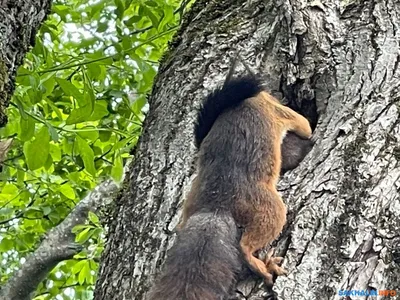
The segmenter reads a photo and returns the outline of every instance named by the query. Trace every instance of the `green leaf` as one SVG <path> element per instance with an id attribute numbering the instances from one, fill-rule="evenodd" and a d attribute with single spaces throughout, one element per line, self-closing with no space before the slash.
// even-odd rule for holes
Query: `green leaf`
<path id="1" fill-rule="evenodd" d="M 4 253 L 14 248 L 14 243 L 11 239 L 7 238 L 3 238 L 0 242 L 0 252 L 2 252 Z"/>
<path id="2" fill-rule="evenodd" d="M 98 101 L 95 105 L 92 113 L 88 119 L 87 121 L 94 121 L 99 120 L 103 118 L 108 115 L 109 115 L 109 112 L 107 108 L 107 103 L 104 101 Z"/>
<path id="3" fill-rule="evenodd" d="M 109 26 L 108 22 L 100 22 L 98 26 L 96 31 L 100 33 L 102 33 L 106 31 L 109 27 Z"/>
<path id="4" fill-rule="evenodd" d="M 158 28 L 159 20 L 155 14 L 146 6 L 145 5 L 141 5 L 139 9 L 139 15 L 146 16 L 151 20 L 152 24 L 155 28 Z"/>
<path id="5" fill-rule="evenodd" d="M 49 147 L 50 137 L 46 126 L 43 126 L 37 134 L 34 141 L 30 142 L 26 142 L 24 145 L 23 150 L 26 160 L 29 170 L 35 170 L 45 165 L 45 163 L 49 154 Z"/>
<path id="6" fill-rule="evenodd" d="M 50 214 L 52 210 L 51 207 L 47 206 L 43 206 L 42 209 L 44 215 L 48 215 Z"/>
<path id="7" fill-rule="evenodd" d="M 104 6 L 104 2 L 100 2 L 96 4 L 92 4 L 91 7 L 91 11 L 90 13 L 95 19 L 97 15 L 102 10 Z"/>
<path id="8" fill-rule="evenodd" d="M 163 10 L 163 15 L 162 19 L 159 24 L 158 26 L 158 30 L 161 31 L 163 30 L 165 26 L 171 22 L 174 18 L 174 13 L 172 7 L 168 6 L 165 6 Z"/>
<path id="9" fill-rule="evenodd" d="M 64 79 L 60 78 L 56 78 L 56 80 L 59 85 L 66 95 L 74 97 L 79 103 L 79 99 L 81 102 L 83 98 L 82 92 L 81 94 L 78 89 L 70 82 Z"/>
<path id="10" fill-rule="evenodd" d="M 58 224 L 60 220 L 60 216 L 57 211 L 53 210 L 47 215 L 50 220 L 53 224 Z"/>
<path id="11" fill-rule="evenodd" d="M 72 111 L 66 121 L 66 124 L 69 125 L 83 122 L 88 120 L 88 119 L 92 114 L 94 110 L 95 104 L 95 97 L 93 89 L 91 86 L 85 86 L 85 92 L 84 97 L 83 95 L 85 105 Z"/>
<path id="12" fill-rule="evenodd" d="M 89 265 L 87 261 L 85 261 L 85 264 L 84 264 L 82 269 L 79 274 L 78 279 L 79 284 L 82 285 L 84 284 L 85 280 L 87 280 L 88 277 L 90 277 L 90 269 Z"/>
<path id="13" fill-rule="evenodd" d="M 59 140 L 59 136 L 57 132 L 53 126 L 52 126 L 48 123 L 46 123 L 46 127 L 47 126 L 51 136 L 51 138 L 54 142 L 58 142 Z"/>
<path id="14" fill-rule="evenodd" d="M 44 214 L 41 208 L 40 207 L 36 207 L 32 206 L 30 207 L 28 207 L 24 212 L 24 217 L 34 219 L 38 218 L 42 218 Z"/>
<path id="15" fill-rule="evenodd" d="M 123 0 L 114 0 L 115 3 L 117 7 L 116 12 L 115 12 L 118 18 L 121 19 L 123 18 L 123 16 L 125 9 L 124 5 L 122 1 Z"/>
<path id="16" fill-rule="evenodd" d="M 67 183 L 62 185 L 61 185 L 59 189 L 60 192 L 69 199 L 75 199 L 75 193 L 74 189 L 70 186 L 71 185 Z"/>
<path id="17" fill-rule="evenodd" d="M 96 172 L 96 170 L 94 164 L 94 153 L 93 151 L 86 141 L 79 136 L 75 136 L 78 144 L 78 152 L 83 160 L 86 171 L 90 173 L 91 175 L 95 176 Z"/>
<path id="18" fill-rule="evenodd" d="M 117 182 L 120 182 L 122 178 L 123 172 L 123 164 L 121 156 L 120 156 L 118 152 L 114 159 L 114 164 L 111 170 L 111 175 L 113 179 Z"/>
<path id="19" fill-rule="evenodd" d="M 84 139 L 89 140 L 94 142 L 95 141 L 99 138 L 99 133 L 97 129 L 95 128 L 89 127 L 85 127 L 81 129 L 90 129 L 90 131 L 82 131 L 78 133 L 80 137 L 82 137 Z"/>
<path id="20" fill-rule="evenodd" d="M 101 65 L 96 63 L 90 63 L 92 64 L 88 64 L 87 69 L 88 67 L 88 72 L 89 76 L 93 79 L 99 79 L 101 76 L 102 68 L 101 70 Z"/>
<path id="21" fill-rule="evenodd" d="M 18 187 L 13 184 L 8 183 L 3 186 L 2 187 L 0 195 L 0 204 L 4 201 L 5 202 L 7 202 L 9 200 L 10 200 L 18 195 Z"/>
<path id="22" fill-rule="evenodd" d="M 21 115 L 20 122 L 20 126 L 19 139 L 22 141 L 27 141 L 31 139 L 33 137 L 35 128 L 35 121 L 29 116 L 28 116 L 24 119 Z"/>
<path id="23" fill-rule="evenodd" d="M 52 297 L 57 298 L 56 296 L 60 293 L 60 289 L 58 287 L 54 286 L 51 288 L 50 288 L 49 292 L 51 296 L 54 296 Z"/>
<path id="24" fill-rule="evenodd" d="M 23 170 L 19 169 L 17 171 L 17 184 L 19 185 L 23 185 L 24 183 L 26 173 Z M 0 200 L 1 198 L 1 193 L 0 195 Z"/>
<path id="25" fill-rule="evenodd" d="M 124 36 L 122 39 L 122 46 L 124 51 L 126 51 L 130 49 L 131 47 L 132 49 L 132 41 L 130 37 L 128 36 Z"/>
<path id="26" fill-rule="evenodd" d="M 136 15 L 134 16 L 129 19 L 125 21 L 124 20 L 124 24 L 128 27 L 130 27 L 138 22 L 142 19 L 142 16 L 138 16 Z"/>
<path id="27" fill-rule="evenodd" d="M 55 87 L 55 83 L 54 74 L 51 74 L 51 77 L 41 83 L 41 84 L 44 88 L 45 91 L 44 92 L 43 96 L 47 96 L 51 94 L 53 91 Z"/>
<path id="28" fill-rule="evenodd" d="M 76 274 L 80 272 L 83 268 L 85 264 L 85 260 L 81 260 L 77 262 L 76 262 L 71 269 L 72 274 Z"/>
<path id="29" fill-rule="evenodd" d="M 100 141 L 104 143 L 105 142 L 109 141 L 111 137 L 112 134 L 111 131 L 102 131 L 99 133 L 99 137 Z"/>
<path id="30" fill-rule="evenodd" d="M 61 19 L 65 22 L 67 22 L 66 16 L 70 11 L 70 7 L 66 5 L 53 5 L 53 7 L 52 8 L 55 13 L 60 16 Z"/>
<path id="31" fill-rule="evenodd" d="M 21 116 L 21 118 L 26 119 L 28 118 L 28 114 L 25 111 L 23 104 L 18 96 L 17 98 L 16 96 L 15 101 L 16 103 Z"/>
<path id="32" fill-rule="evenodd" d="M 49 155 L 47 157 L 46 163 L 45 161 L 44 167 L 46 171 L 50 171 L 48 170 L 53 166 L 53 162 L 52 157 L 53 156 Z"/>
<path id="33" fill-rule="evenodd" d="M 132 105 L 132 109 L 136 115 L 140 115 L 143 108 L 147 102 L 146 98 L 144 97 L 140 97 L 136 99 Z"/>
<path id="34" fill-rule="evenodd" d="M 24 243 L 31 245 L 35 242 L 35 235 L 33 233 L 29 232 L 27 233 L 21 234 L 21 241 L 22 239 Z"/>
<path id="35" fill-rule="evenodd" d="M 62 115 L 58 107 L 55 105 L 54 104 L 51 100 L 47 99 L 46 103 L 51 107 L 53 111 L 57 116 L 59 119 L 59 121 L 62 121 L 63 119 Z"/>
<path id="36" fill-rule="evenodd" d="M 78 243 L 82 244 L 86 242 L 90 237 L 92 234 L 92 228 L 87 227 L 76 235 L 76 237 L 75 241 Z"/>
<path id="37" fill-rule="evenodd" d="M 99 219 L 96 214 L 92 213 L 94 212 L 89 211 L 88 215 L 89 219 L 92 223 L 96 225 L 100 225 L 100 223 Z"/>
<path id="38" fill-rule="evenodd" d="M 54 145 L 56 144 L 51 143 L 50 146 L 50 150 L 49 150 L 51 157 L 52 155 L 53 161 L 60 161 L 62 156 L 61 155 L 61 151 L 60 146 Z"/>
<path id="39" fill-rule="evenodd" d="M 24 66 L 20 66 L 17 71 L 18 72 L 18 76 L 22 76 L 31 74 L 31 71 L 27 70 Z"/>
<path id="40" fill-rule="evenodd" d="M 33 73 L 32 74 L 28 76 L 30 83 L 31 88 L 34 90 L 36 90 L 38 88 L 40 81 L 39 76 L 37 74 Z"/>
<path id="41" fill-rule="evenodd" d="M 92 109 L 91 105 L 87 105 L 76 109 L 72 111 L 66 121 L 67 126 L 68 125 L 80 123 L 86 121 L 92 113 Z"/>
<path id="42" fill-rule="evenodd" d="M 152 0 L 148 0 L 150 1 L 147 1 L 144 3 L 148 6 L 153 7 L 157 7 L 158 6 L 157 2 L 156 2 Z M 166 8 L 165 6 L 164 9 Z"/>
<path id="43" fill-rule="evenodd" d="M 84 224 L 81 224 L 74 226 L 72 230 L 73 231 L 71 232 L 76 234 L 87 228 L 90 228 L 91 226 Z"/>
<path id="44" fill-rule="evenodd" d="M 86 85 L 85 88 L 85 93 L 84 97 L 85 99 L 85 103 L 88 103 L 91 109 L 91 113 L 92 113 L 95 105 L 96 97 L 95 98 L 93 87 L 90 85 Z"/>

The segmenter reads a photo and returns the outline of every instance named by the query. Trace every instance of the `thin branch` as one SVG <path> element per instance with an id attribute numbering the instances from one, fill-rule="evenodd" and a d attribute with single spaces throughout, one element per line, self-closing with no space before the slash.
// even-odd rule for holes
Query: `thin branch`
<path id="1" fill-rule="evenodd" d="M 101 127 L 97 128 L 97 127 L 90 128 L 86 127 L 87 128 L 74 129 L 70 129 L 62 127 L 54 126 L 49 123 L 45 120 L 38 116 L 29 112 L 29 111 L 24 110 L 25 113 L 37 121 L 47 126 L 52 127 L 60 131 L 68 132 L 72 133 L 81 132 L 102 131 L 106 131 L 115 133 L 126 137 L 130 136 L 129 134 L 117 129 L 113 128 Z M 15 108 L 19 109 L 17 105 L 15 103 L 11 102 L 10 101 L 10 105 L 15 107 Z"/>
<path id="2" fill-rule="evenodd" d="M 111 59 L 121 54 L 117 53 L 99 58 L 98 59 L 88 60 L 74 64 L 64 66 L 56 67 L 45 70 L 39 71 L 37 74 L 42 75 L 46 73 L 64 70 L 72 68 L 78 67 L 105 60 L 111 58 Z M 123 52 L 125 53 L 122 54 L 126 54 L 139 48 L 145 45 L 150 43 L 155 40 L 176 30 L 179 26 L 174 26 L 174 27 L 159 34 L 155 35 L 147 40 L 144 41 L 140 44 L 129 49 Z"/>

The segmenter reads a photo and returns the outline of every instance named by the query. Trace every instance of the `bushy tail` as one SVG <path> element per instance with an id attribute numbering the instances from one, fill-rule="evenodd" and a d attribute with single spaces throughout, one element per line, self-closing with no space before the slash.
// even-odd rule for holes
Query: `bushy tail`
<path id="1" fill-rule="evenodd" d="M 239 235 L 237 227 L 231 215 L 224 215 L 212 213 L 199 213 L 191 216 L 184 227 L 179 233 L 175 242 L 168 254 L 161 277 L 156 282 L 149 294 L 148 300 L 222 300 L 227 299 L 235 282 L 236 276 L 241 267 L 241 258 L 240 253 L 237 247 Z"/>
<path id="2" fill-rule="evenodd" d="M 223 86 L 217 89 L 208 96 L 198 114 L 195 126 L 195 142 L 197 147 L 199 147 L 204 138 L 205 138 L 219 115 L 225 111 L 238 105 L 246 99 L 255 96 L 263 90 L 259 79 L 252 75 L 237 78 L 227 79 Z"/>

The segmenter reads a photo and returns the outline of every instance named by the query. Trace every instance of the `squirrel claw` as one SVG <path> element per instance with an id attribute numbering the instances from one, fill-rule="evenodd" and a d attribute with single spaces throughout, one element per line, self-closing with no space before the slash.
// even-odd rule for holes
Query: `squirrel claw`
<path id="1" fill-rule="evenodd" d="M 288 274 L 286 270 L 279 266 L 282 262 L 284 258 L 282 257 L 273 257 L 275 250 L 276 249 L 272 248 L 267 252 L 266 258 L 265 256 L 264 262 L 266 266 L 269 273 L 272 274 L 276 274 L 277 276 L 286 275 Z M 265 280 L 269 282 L 269 278 Z"/>

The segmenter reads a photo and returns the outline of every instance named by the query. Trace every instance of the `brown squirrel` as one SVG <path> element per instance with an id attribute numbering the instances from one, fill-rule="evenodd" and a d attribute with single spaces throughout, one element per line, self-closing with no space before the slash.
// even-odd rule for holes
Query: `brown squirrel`
<path id="1" fill-rule="evenodd" d="M 276 185 L 281 171 L 281 144 L 286 131 L 292 131 L 304 139 L 309 139 L 312 133 L 309 123 L 305 118 L 291 109 L 280 104 L 279 101 L 263 90 L 260 80 L 252 75 L 227 80 L 222 87 L 217 89 L 209 95 L 199 113 L 195 127 L 195 141 L 199 149 L 198 172 L 184 206 L 183 217 L 175 243 L 169 251 L 161 276 L 151 290 L 148 299 L 183 300 L 222 300 L 227 298 L 234 284 L 244 258 L 252 270 L 262 276 L 268 285 L 272 285 L 272 274 L 281 275 L 287 272 L 278 265 L 282 261 L 282 257 L 272 257 L 273 251 L 269 251 L 265 260 L 254 257 L 255 253 L 267 245 L 279 235 L 286 221 L 286 207 L 276 189 Z M 287 166 L 287 170 L 294 168 L 296 163 L 302 160 L 307 152 L 295 150 L 295 156 Z M 288 149 L 295 147 L 297 141 L 292 138 Z"/>

